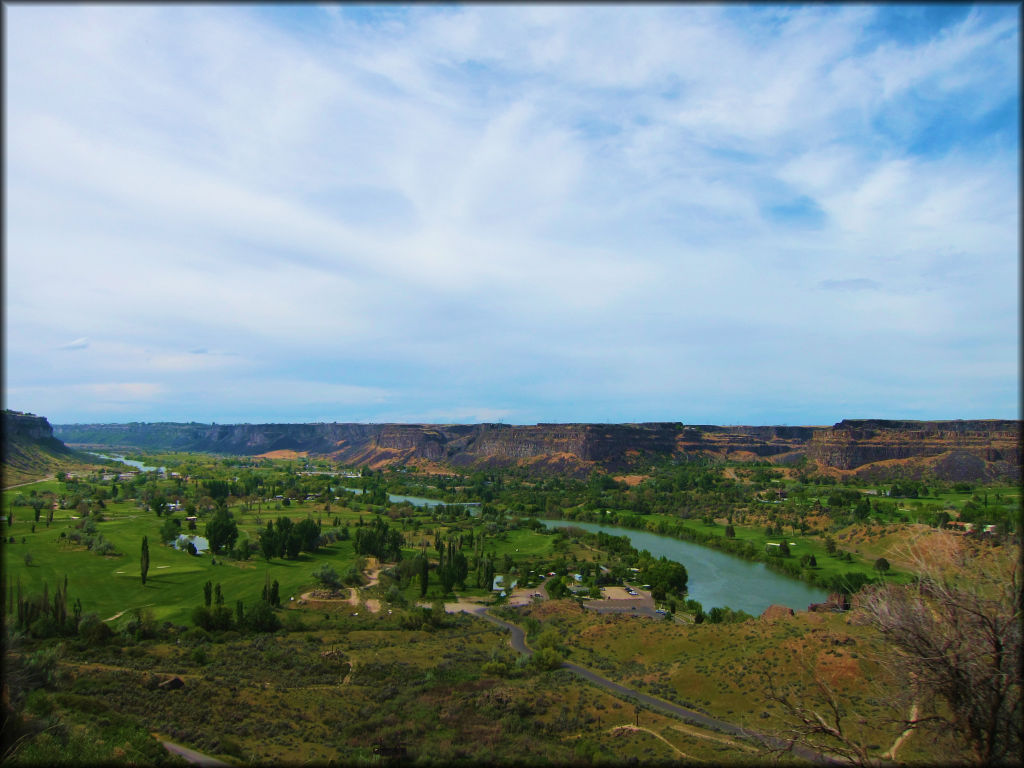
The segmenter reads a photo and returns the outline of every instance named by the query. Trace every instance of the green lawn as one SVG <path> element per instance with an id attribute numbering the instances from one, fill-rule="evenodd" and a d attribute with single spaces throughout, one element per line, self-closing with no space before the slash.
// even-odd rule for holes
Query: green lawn
<path id="1" fill-rule="evenodd" d="M 97 524 L 97 529 L 121 554 L 116 557 L 104 557 L 60 539 L 60 532 L 71 534 L 77 521 L 72 518 L 73 510 L 56 510 L 51 527 L 45 527 L 45 515 L 32 533 L 32 509 L 16 508 L 14 526 L 3 525 L 5 581 L 16 588 L 19 581 L 25 594 L 39 593 L 46 582 L 51 590 L 68 575 L 69 605 L 79 598 L 85 613 L 94 612 L 104 619 L 134 608 L 149 607 L 158 619 L 188 624 L 191 610 L 203 601 L 203 586 L 207 580 L 221 584 L 226 604 L 233 607 L 238 598 L 250 604 L 260 597 L 268 571 L 272 580 L 279 580 L 282 601 L 312 586 L 311 573 L 323 562 L 330 562 L 338 572 L 346 571 L 356 558 L 351 541 L 337 542 L 311 555 L 305 553 L 296 561 L 275 559 L 268 563 L 255 554 L 249 561 L 236 561 L 204 554 L 197 557 L 161 544 L 159 531 L 163 520 L 151 512 L 137 509 L 132 501 L 107 503 L 106 521 Z M 255 542 L 258 530 L 254 513 L 243 514 L 234 509 L 240 528 Z M 140 574 L 141 537 L 148 536 L 150 561 L 147 583 L 142 586 Z M 359 516 L 348 512 L 340 516 L 354 521 Z M 204 526 L 201 520 L 196 533 L 202 535 Z M 31 554 L 31 565 L 25 563 L 25 553 Z M 291 513 L 297 520 L 305 517 L 304 510 L 298 515 Z M 263 513 L 264 524 L 272 515 Z"/>

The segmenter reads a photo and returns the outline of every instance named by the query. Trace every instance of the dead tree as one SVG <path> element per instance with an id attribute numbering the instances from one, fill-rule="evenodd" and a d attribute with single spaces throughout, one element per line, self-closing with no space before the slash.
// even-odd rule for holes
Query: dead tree
<path id="1" fill-rule="evenodd" d="M 920 541 L 905 553 L 919 575 L 914 584 L 901 586 L 887 584 L 870 588 L 860 595 L 859 612 L 863 620 L 875 627 L 890 647 L 890 665 L 903 671 L 909 684 L 915 687 L 920 697 L 939 697 L 949 710 L 949 722 L 970 746 L 978 764 L 1020 763 L 1024 726 L 1021 696 L 1022 679 L 1021 580 L 1017 562 L 1001 568 L 988 550 L 972 551 L 954 537 L 931 535 L 927 547 Z"/>

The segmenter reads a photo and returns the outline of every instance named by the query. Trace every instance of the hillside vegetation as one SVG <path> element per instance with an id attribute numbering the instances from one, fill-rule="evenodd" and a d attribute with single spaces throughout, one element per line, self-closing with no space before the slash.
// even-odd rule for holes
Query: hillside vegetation
<path id="1" fill-rule="evenodd" d="M 971 759 L 974 747 L 944 698 L 912 690 L 901 667 L 885 664 L 890 642 L 858 605 L 863 595 L 913 588 L 921 574 L 916 553 L 950 547 L 988 574 L 1008 573 L 1019 554 L 1020 488 L 1012 484 L 900 480 L 884 482 L 822 472 L 808 459 L 789 466 L 708 457 L 649 460 L 642 472 L 614 476 L 595 470 L 582 479 L 518 467 L 470 471 L 412 465 L 379 470 L 340 465 L 327 457 L 265 458 L 165 452 L 129 455 L 164 472 L 99 466 L 3 492 L 4 602 L 10 676 L 5 762 L 41 765 L 79 753 L 87 763 L 173 763 L 150 733 L 235 763 L 369 763 L 376 749 L 404 749 L 407 760 L 474 763 L 665 761 L 683 759 L 735 764 L 772 759 L 764 740 L 721 732 L 638 706 L 629 694 L 584 682 L 561 663 L 578 664 L 638 694 L 650 695 L 755 733 L 802 739 L 787 701 L 828 709 L 830 691 L 841 697 L 844 740 L 827 740 L 816 749 L 838 756 L 849 741 L 871 758 L 926 763 Z M 749 559 L 849 598 L 795 613 L 777 606 L 760 617 L 691 600 L 687 570 L 634 549 L 626 538 L 571 528 L 548 531 L 536 518 L 602 523 L 686 539 Z M 504 632 L 482 618 L 458 613 L 486 609 L 524 628 L 533 656 L 517 655 Z M 399 496 L 426 497 L 444 504 L 418 508 Z M 968 535 L 949 528 L 952 523 L 975 526 Z M 497 576 L 516 590 L 491 589 Z"/>
<path id="2" fill-rule="evenodd" d="M 5 409 L 3 425 L 3 464 L 2 468 L 3 484 L 4 488 L 43 478 L 56 473 L 97 466 L 96 458 L 81 451 L 71 449 L 54 437 L 52 428 L 45 418 Z"/>

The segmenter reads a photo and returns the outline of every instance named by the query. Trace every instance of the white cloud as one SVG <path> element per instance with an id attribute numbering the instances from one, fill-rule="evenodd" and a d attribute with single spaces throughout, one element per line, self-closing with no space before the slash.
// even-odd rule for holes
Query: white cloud
<path id="1" fill-rule="evenodd" d="M 303 403 L 454 420 L 561 419 L 556 412 L 625 403 L 617 419 L 675 418 L 679 402 L 705 401 L 709 413 L 753 408 L 757 379 L 779 381 L 776 397 L 815 400 L 816 373 L 828 366 L 838 402 L 860 381 L 856 360 L 905 357 L 924 344 L 936 344 L 935 376 L 958 377 L 958 369 L 989 372 L 981 389 L 1007 391 L 1000 355 L 1016 345 L 1018 207 L 1016 127 L 997 117 L 1019 101 L 1017 15 L 986 7 L 912 40 L 888 31 L 886 7 L 558 6 L 467 6 L 462 7 L 294 8 L 294 26 L 247 7 L 12 6 L 8 11 L 7 166 L 8 376 L 24 397 L 72 377 L 71 387 L 118 381 L 147 382 L 157 414 L 202 402 L 206 412 L 305 413 Z M 966 338 L 985 339 L 986 358 L 966 366 Z M 875 403 L 888 403 L 895 387 L 873 383 Z"/>
<path id="2" fill-rule="evenodd" d="M 79 350 L 87 348 L 89 346 L 88 339 L 83 337 L 57 347 L 57 349 L 64 350 Z"/>

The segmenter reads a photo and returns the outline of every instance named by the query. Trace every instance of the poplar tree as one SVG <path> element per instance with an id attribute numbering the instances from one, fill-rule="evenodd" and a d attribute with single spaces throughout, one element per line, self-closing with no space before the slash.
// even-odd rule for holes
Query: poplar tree
<path id="1" fill-rule="evenodd" d="M 145 585 L 149 568 L 150 560 L 148 544 L 148 537 L 144 536 L 142 539 L 140 564 L 141 568 L 141 580 L 143 585 Z"/>

